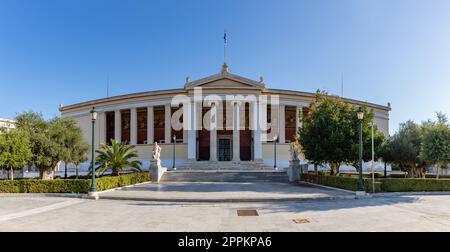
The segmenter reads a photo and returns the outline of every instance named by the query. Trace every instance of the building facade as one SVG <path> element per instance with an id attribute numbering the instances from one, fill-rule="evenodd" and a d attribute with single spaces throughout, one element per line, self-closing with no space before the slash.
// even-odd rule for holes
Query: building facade
<path id="1" fill-rule="evenodd" d="M 16 122 L 13 120 L 8 119 L 0 118 L 0 128 L 4 128 L 11 129 L 16 127 Z"/>
<path id="2" fill-rule="evenodd" d="M 216 165 L 234 164 L 247 165 L 261 164 L 272 165 L 276 156 L 280 167 L 287 166 L 289 155 L 289 144 L 297 138 L 297 130 L 301 125 L 301 116 L 308 111 L 308 107 L 316 94 L 289 90 L 272 89 L 267 88 L 262 77 L 257 81 L 233 74 L 228 71 L 228 66 L 224 64 L 220 73 L 193 81 L 187 78 L 184 87 L 177 89 L 154 91 L 117 96 L 60 107 L 62 116 L 73 118 L 83 130 L 84 138 L 90 144 L 92 131 L 91 126 L 90 111 L 94 106 L 99 115 L 94 128 L 96 148 L 101 143 L 109 143 L 112 138 L 135 146 L 139 153 L 139 159 L 147 164 L 151 157 L 153 143 L 158 142 L 162 149 L 161 156 L 162 164 L 167 167 L 173 167 L 174 156 L 177 167 L 207 164 L 207 168 Z M 389 107 L 385 106 L 345 99 L 356 106 L 366 105 L 375 112 L 375 123 L 386 136 L 389 131 Z M 274 148 L 274 141 L 277 141 L 276 154 Z"/>

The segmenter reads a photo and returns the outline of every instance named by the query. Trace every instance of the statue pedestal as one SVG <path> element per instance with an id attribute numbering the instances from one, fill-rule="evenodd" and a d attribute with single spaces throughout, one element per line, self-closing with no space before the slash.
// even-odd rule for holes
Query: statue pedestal
<path id="1" fill-rule="evenodd" d="M 289 182 L 292 182 L 299 181 L 301 177 L 300 160 L 292 160 L 290 161 L 289 162 L 289 166 L 287 170 L 288 178 L 289 178 Z"/>
<path id="2" fill-rule="evenodd" d="M 167 169 L 168 168 L 161 167 L 161 165 L 160 160 L 151 160 L 150 163 L 150 177 L 152 182 L 156 182 L 159 183 L 165 171 L 166 173 Z"/>

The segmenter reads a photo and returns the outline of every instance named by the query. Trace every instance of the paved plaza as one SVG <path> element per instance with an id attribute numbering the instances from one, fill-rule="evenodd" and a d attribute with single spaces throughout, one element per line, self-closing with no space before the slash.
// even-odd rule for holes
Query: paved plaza
<path id="1" fill-rule="evenodd" d="M 355 195 L 354 193 L 341 190 L 334 190 L 316 186 L 285 183 L 263 182 L 241 183 L 243 182 L 167 182 L 162 184 L 152 183 L 148 183 L 103 193 L 99 196 L 104 199 L 151 201 L 188 202 L 264 202 L 287 201 L 297 201 L 313 199 L 315 200 L 322 199 L 352 199 Z"/>
<path id="2" fill-rule="evenodd" d="M 396 194 L 362 199 L 328 198 L 319 195 L 341 195 L 340 191 L 331 191 L 314 187 L 298 187 L 287 184 L 277 189 L 277 185 L 262 183 L 258 185 L 242 185 L 238 188 L 230 184 L 211 184 L 181 183 L 166 185 L 144 185 L 107 193 L 109 197 L 123 197 L 130 194 L 137 199 L 132 200 L 118 199 L 105 199 L 95 200 L 61 197 L 45 197 L 37 195 L 0 196 L 0 231 L 193 231 L 197 232 L 206 231 L 450 231 L 450 194 L 406 195 Z M 210 202 L 181 202 L 152 201 L 138 198 L 147 193 L 154 194 L 154 198 L 167 196 L 175 199 L 194 195 L 204 197 L 209 187 L 212 197 Z M 252 191 L 258 188 L 262 197 L 267 193 L 272 196 L 258 202 L 244 201 L 215 202 L 214 198 L 232 198 L 237 193 L 249 198 L 257 196 L 258 192 Z M 286 200 L 271 200 L 269 198 L 283 191 L 289 195 L 298 195 Z M 259 216 L 237 216 L 237 210 L 256 210 Z M 313 198 L 300 198 L 302 189 L 306 195 L 319 197 Z M 190 189 L 190 192 L 181 192 L 175 189 Z"/>

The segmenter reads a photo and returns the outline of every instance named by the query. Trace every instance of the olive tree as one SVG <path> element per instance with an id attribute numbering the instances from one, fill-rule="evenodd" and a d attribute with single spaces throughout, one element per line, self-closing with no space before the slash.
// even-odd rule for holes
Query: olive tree
<path id="1" fill-rule="evenodd" d="M 32 152 L 31 161 L 39 170 L 41 180 L 42 179 L 53 179 L 53 172 L 64 156 L 66 150 L 63 142 L 65 132 L 61 127 L 60 119 L 56 118 L 46 122 L 40 113 L 29 111 L 18 115 L 16 118 L 17 124 L 17 128 L 26 131 L 29 136 L 31 153 Z"/>
<path id="2" fill-rule="evenodd" d="M 3 130 L 0 133 L 0 166 L 4 167 L 9 169 L 9 179 L 12 180 L 14 179 L 14 169 L 20 169 L 27 165 L 31 157 L 31 153 L 29 137 L 27 133 L 21 130 L 17 129 L 12 129 L 8 130 Z"/>
<path id="3" fill-rule="evenodd" d="M 393 153 L 392 148 L 391 140 L 392 139 L 388 138 L 381 144 L 376 156 L 382 159 L 384 163 L 384 177 L 387 177 L 387 164 L 392 164 L 394 160 L 395 153 Z"/>
<path id="4" fill-rule="evenodd" d="M 428 164 L 434 165 L 437 174 L 435 178 L 439 178 L 440 168 L 443 166 L 447 166 L 450 162 L 450 130 L 446 117 L 442 114 L 438 114 L 438 122 L 429 122 L 424 125 L 422 139 L 420 149 L 420 157 Z"/>
<path id="5" fill-rule="evenodd" d="M 89 146 L 87 143 L 83 142 L 78 142 L 76 147 L 75 145 L 71 156 L 71 162 L 75 165 L 76 173 L 76 177 L 78 180 L 79 170 L 79 165 L 84 162 L 88 159 L 86 154 L 89 150 Z"/>
<path id="6" fill-rule="evenodd" d="M 64 160 L 64 178 L 67 178 L 67 167 L 69 163 L 77 163 L 75 168 L 78 168 L 79 163 L 84 161 L 83 159 L 89 149 L 88 145 L 84 141 L 81 128 L 78 126 L 74 120 L 65 118 L 56 118 L 51 121 L 54 125 L 55 139 L 61 147 L 60 157 L 63 162 Z"/>
<path id="7" fill-rule="evenodd" d="M 389 162 L 398 166 L 404 171 L 407 171 L 410 177 L 425 177 L 425 172 L 427 164 L 420 155 L 423 130 L 423 125 L 419 125 L 410 120 L 404 123 L 401 123 L 398 132 L 391 136 L 384 149 L 382 154 L 382 158 Z"/>

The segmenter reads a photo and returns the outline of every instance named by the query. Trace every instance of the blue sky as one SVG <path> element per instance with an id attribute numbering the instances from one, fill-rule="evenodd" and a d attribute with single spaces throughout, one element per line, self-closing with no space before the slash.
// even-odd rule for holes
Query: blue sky
<path id="1" fill-rule="evenodd" d="M 135 92 L 182 87 L 186 76 L 196 79 L 218 72 L 223 61 L 223 29 L 228 31 L 228 61 L 231 72 L 254 79 L 264 75 L 267 87 L 315 92 L 318 88 L 340 95 L 340 75 L 344 73 L 344 96 L 385 105 L 391 101 L 391 133 L 397 129 L 399 123 L 409 119 L 419 122 L 434 117 L 436 110 L 450 114 L 450 0 L 354 0 L 284 1 L 252 0 L 141 1 L 85 0 L 0 0 L 0 117 L 12 118 L 19 112 L 32 109 L 43 113 L 47 118 L 58 114 L 58 104 L 62 103 L 66 105 L 106 96 L 107 75 L 110 79 L 110 96 Z"/>

